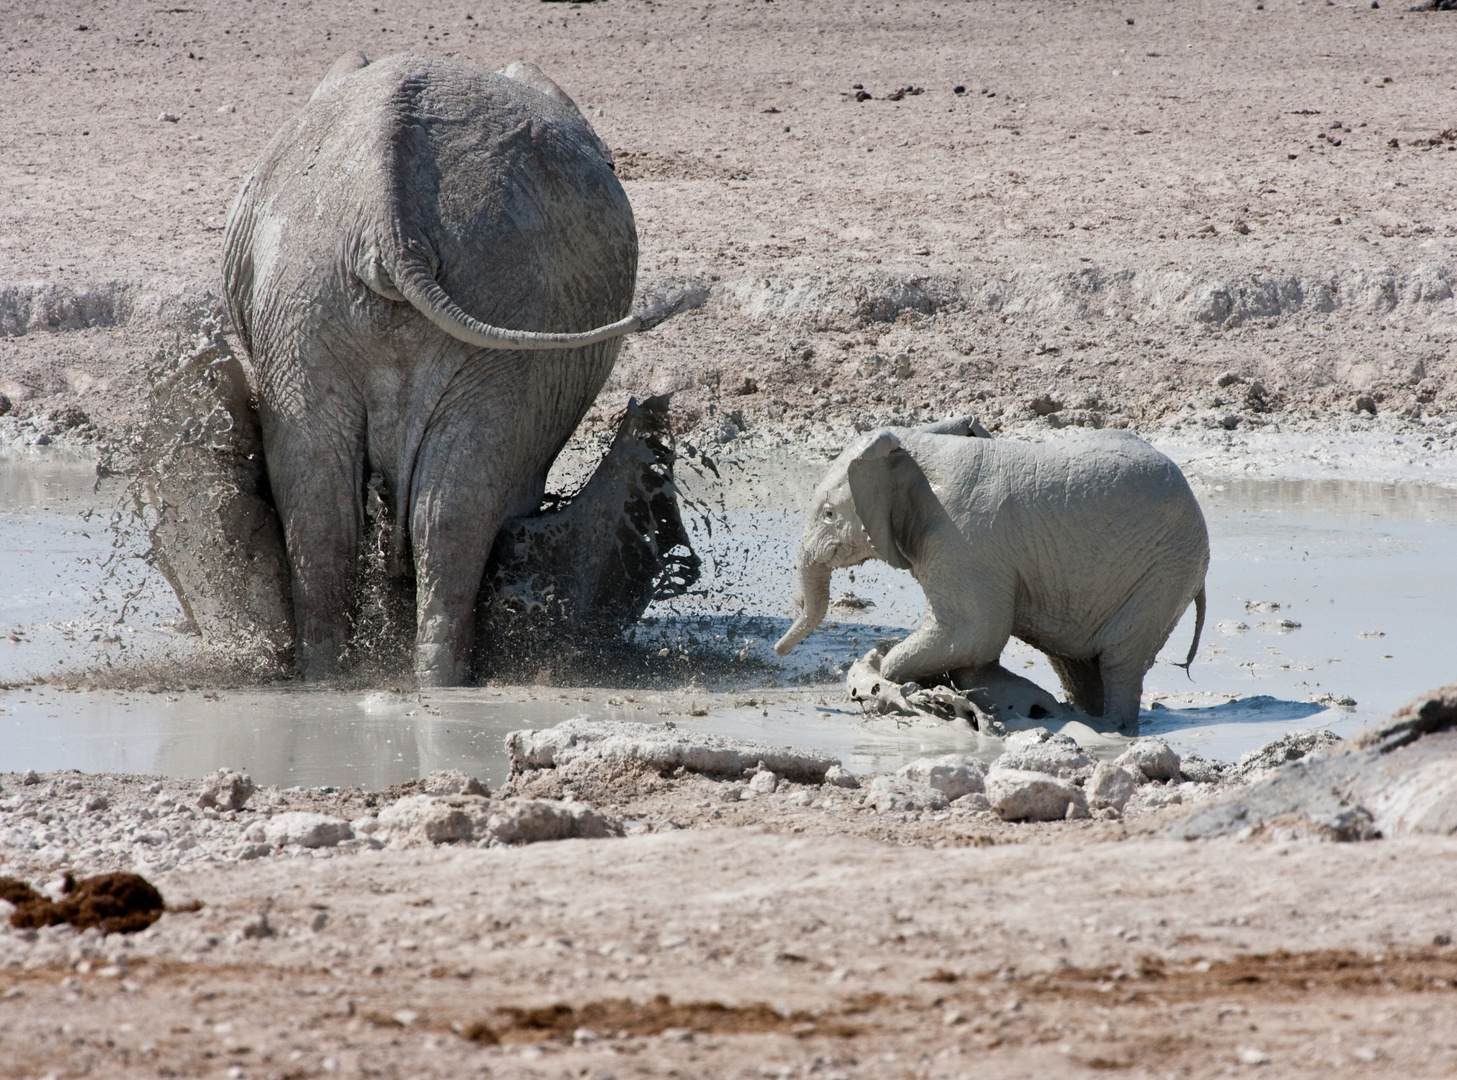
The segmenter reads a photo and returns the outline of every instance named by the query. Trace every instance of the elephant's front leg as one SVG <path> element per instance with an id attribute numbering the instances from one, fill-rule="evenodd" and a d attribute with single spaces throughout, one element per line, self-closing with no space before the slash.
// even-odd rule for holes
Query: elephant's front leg
<path id="1" fill-rule="evenodd" d="M 968 603 L 931 603 L 931 611 L 919 628 L 886 655 L 879 670 L 887 678 L 901 683 L 962 668 L 979 668 L 999 658 L 1010 636 L 1012 621 L 1010 596 L 1003 605 L 992 595 L 973 595 Z"/>

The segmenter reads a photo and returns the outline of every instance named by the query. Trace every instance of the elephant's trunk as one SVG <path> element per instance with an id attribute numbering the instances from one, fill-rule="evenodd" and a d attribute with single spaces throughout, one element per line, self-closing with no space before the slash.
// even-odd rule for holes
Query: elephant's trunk
<path id="1" fill-rule="evenodd" d="M 828 611 L 831 574 L 831 568 L 825 565 L 802 560 L 799 567 L 800 591 L 796 599 L 799 610 L 798 616 L 791 627 L 775 646 L 776 652 L 781 656 L 787 655 L 801 642 L 818 627 Z"/>

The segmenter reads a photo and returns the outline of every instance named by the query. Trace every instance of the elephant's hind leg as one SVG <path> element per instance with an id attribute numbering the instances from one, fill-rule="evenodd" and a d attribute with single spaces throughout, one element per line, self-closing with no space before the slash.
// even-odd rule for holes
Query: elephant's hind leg
<path id="1" fill-rule="evenodd" d="M 415 670 L 421 686 L 451 686 L 463 684 L 471 674 L 475 610 L 486 562 L 512 499 L 511 480 L 518 477 L 500 421 L 467 415 L 448 418 L 425 435 L 412 482 L 410 530 L 415 567 L 417 628 Z"/>
<path id="2" fill-rule="evenodd" d="M 1121 731 L 1128 734 L 1137 734 L 1139 723 L 1139 714 L 1144 676 L 1151 664 L 1135 660 L 1131 661 L 1114 658 L 1105 653 L 1100 659 L 1101 676 L 1104 688 L 1104 717 L 1117 723 Z"/>
<path id="3" fill-rule="evenodd" d="M 336 676 L 348 640 L 351 593 L 357 566 L 363 515 L 362 501 L 364 449 L 362 417 L 357 425 L 330 423 L 317 416 L 269 431 L 265 451 L 271 484 L 284 530 L 291 571 L 296 634 L 296 664 L 301 675 L 310 681 Z"/>
<path id="4" fill-rule="evenodd" d="M 1047 659 L 1058 677 L 1071 704 L 1090 716 L 1102 716 L 1104 709 L 1104 684 L 1098 657 L 1078 659 L 1051 654 L 1047 654 Z"/>

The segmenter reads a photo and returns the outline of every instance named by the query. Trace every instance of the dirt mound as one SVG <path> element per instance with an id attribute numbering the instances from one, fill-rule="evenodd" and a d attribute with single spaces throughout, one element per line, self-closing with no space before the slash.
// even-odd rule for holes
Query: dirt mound
<path id="1" fill-rule="evenodd" d="M 11 925 L 17 928 L 37 928 L 68 923 L 80 931 L 96 926 L 104 933 L 134 933 L 147 928 L 161 916 L 165 908 L 161 894 L 150 882 L 136 874 L 117 872 L 76 880 L 68 875 L 65 884 L 65 896 L 59 901 L 52 901 L 23 882 L 10 878 L 0 878 L 0 897 L 16 907 L 10 918 Z"/>
<path id="2" fill-rule="evenodd" d="M 592 1001 L 576 1007 L 561 1003 L 534 1008 L 504 1007 L 487 1019 L 463 1025 L 461 1032 L 466 1039 L 483 1044 L 534 1043 L 555 1040 L 587 1042 L 601 1035 L 624 1033 L 628 1036 L 711 1034 L 788 1032 L 801 1036 L 817 1033 L 854 1034 L 844 1024 L 827 1017 L 806 1012 L 781 1012 L 762 1002 L 734 1006 L 718 1002 L 675 1002 L 661 993 L 645 1003 L 619 999 Z M 852 1002 L 844 1012 L 866 1012 L 876 1001 Z M 795 956 L 787 962 L 803 962 L 803 958 Z"/>

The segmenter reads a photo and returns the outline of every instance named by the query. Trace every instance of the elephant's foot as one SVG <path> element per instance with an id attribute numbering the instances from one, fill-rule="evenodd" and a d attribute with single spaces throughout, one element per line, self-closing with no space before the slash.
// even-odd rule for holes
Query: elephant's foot
<path id="1" fill-rule="evenodd" d="M 300 640 L 297 645 L 296 656 L 296 663 L 299 675 L 306 681 L 314 682 L 333 680 L 341 674 L 341 659 L 343 651 L 343 641 L 332 637 L 317 641 Z"/>
<path id="2" fill-rule="evenodd" d="M 460 686 L 465 680 L 465 665 L 456 659 L 454 647 L 443 643 L 422 643 L 417 646 L 415 666 L 417 681 L 422 688 Z"/>

